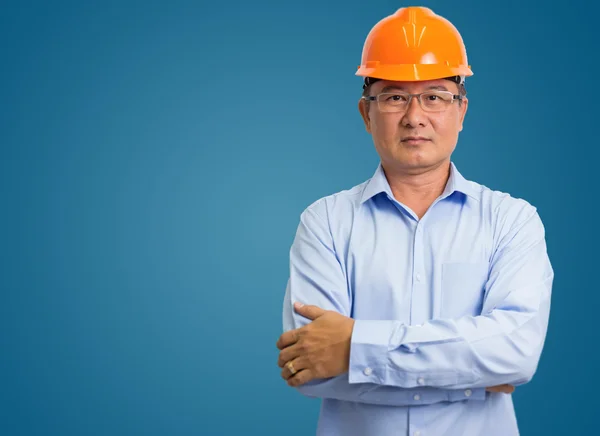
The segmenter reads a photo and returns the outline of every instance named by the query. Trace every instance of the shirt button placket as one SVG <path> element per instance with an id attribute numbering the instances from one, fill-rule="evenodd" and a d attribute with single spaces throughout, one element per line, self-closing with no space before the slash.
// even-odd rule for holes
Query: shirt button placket
<path id="1" fill-rule="evenodd" d="M 424 237 L 423 224 L 420 220 L 417 224 L 414 235 L 413 258 L 412 302 L 411 307 L 411 325 L 416 325 L 424 323 L 428 318 L 429 308 L 430 304 L 426 290 L 427 282 L 425 273 L 423 249 L 423 241 Z"/>
<path id="2" fill-rule="evenodd" d="M 424 230 L 423 221 L 418 221 L 416 227 L 414 234 L 413 259 L 413 273 L 412 282 L 410 324 L 413 326 L 422 324 L 427 321 L 430 307 L 430 301 L 427 290 L 427 279 L 424 262 Z M 418 407 L 410 407 L 408 412 L 411 424 L 409 436 L 425 436 L 422 431 L 425 421 L 423 409 Z M 420 393 L 415 393 L 413 399 L 415 406 L 422 403 L 422 397 Z M 418 377 L 417 382 L 418 386 L 424 386 L 426 382 L 423 377 Z"/>

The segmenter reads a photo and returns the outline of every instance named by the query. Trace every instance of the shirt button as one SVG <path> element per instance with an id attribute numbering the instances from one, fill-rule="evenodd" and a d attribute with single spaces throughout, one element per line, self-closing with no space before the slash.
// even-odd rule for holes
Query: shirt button
<path id="1" fill-rule="evenodd" d="M 363 372 L 366 376 L 368 376 L 372 374 L 372 369 L 370 367 L 366 367 Z"/>
<path id="2" fill-rule="evenodd" d="M 421 275 L 417 273 L 416 276 L 416 281 L 419 282 L 421 281 Z"/>
<path id="3" fill-rule="evenodd" d="M 414 436 L 421 436 L 421 432 L 417 430 L 417 431 L 414 432 Z"/>
<path id="4" fill-rule="evenodd" d="M 421 376 L 419 379 L 418 377 L 417 383 L 420 385 L 424 385 L 425 382 L 423 378 Z"/>
<path id="5" fill-rule="evenodd" d="M 413 395 L 415 396 L 413 397 L 415 401 L 419 401 L 421 397 L 420 396 L 419 394 L 415 394 L 417 395 Z"/>
<path id="6" fill-rule="evenodd" d="M 466 389 L 468 390 L 465 390 L 464 394 L 466 395 L 464 396 L 470 397 L 472 395 L 472 391 L 470 389 Z"/>

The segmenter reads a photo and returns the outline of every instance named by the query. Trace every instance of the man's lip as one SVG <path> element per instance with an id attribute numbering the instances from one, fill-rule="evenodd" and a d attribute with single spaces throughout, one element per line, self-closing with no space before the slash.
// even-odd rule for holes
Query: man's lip
<path id="1" fill-rule="evenodd" d="M 413 141 L 429 141 L 429 139 L 424 137 L 406 137 L 401 140 L 402 142 Z"/>

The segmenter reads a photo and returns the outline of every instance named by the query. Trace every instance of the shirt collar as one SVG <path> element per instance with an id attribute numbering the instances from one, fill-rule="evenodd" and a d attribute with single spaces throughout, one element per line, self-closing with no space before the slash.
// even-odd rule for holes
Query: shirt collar
<path id="1" fill-rule="evenodd" d="M 455 192 L 460 192 L 476 200 L 480 200 L 473 183 L 465 179 L 460 173 L 453 162 L 450 163 L 450 176 L 443 192 L 440 198 L 445 198 Z M 393 198 L 392 192 L 380 162 L 373 176 L 367 183 L 361 197 L 361 204 L 378 194 L 384 192 L 391 198 Z"/>

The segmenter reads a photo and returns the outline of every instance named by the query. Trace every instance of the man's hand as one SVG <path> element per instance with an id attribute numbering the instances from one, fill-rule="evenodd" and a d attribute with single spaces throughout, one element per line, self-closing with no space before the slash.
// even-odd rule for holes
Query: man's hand
<path id="1" fill-rule="evenodd" d="M 288 385 L 296 387 L 316 378 L 329 378 L 348 372 L 350 352 L 350 342 L 355 320 L 333 311 L 326 311 L 316 306 L 306 305 L 295 303 L 294 308 L 297 313 L 313 321 L 300 328 L 283 333 L 277 342 L 277 346 L 281 351 L 279 355 L 278 364 L 282 369 L 281 375 L 283 379 L 287 380 Z"/>
<path id="2" fill-rule="evenodd" d="M 486 391 L 497 393 L 504 393 L 511 394 L 515 391 L 515 387 L 511 385 L 507 384 L 503 384 L 505 385 L 499 385 L 491 387 L 486 388 Z"/>

